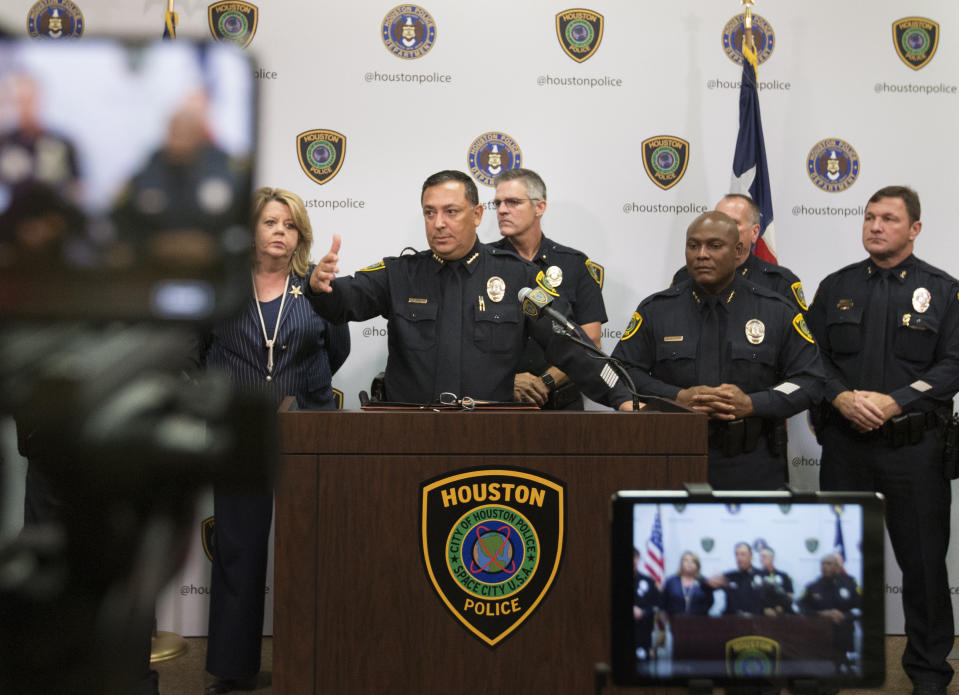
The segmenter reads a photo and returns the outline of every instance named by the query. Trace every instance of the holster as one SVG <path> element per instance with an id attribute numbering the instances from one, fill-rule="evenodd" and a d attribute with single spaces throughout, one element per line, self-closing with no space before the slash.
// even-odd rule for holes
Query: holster
<path id="1" fill-rule="evenodd" d="M 951 414 L 945 421 L 944 436 L 945 445 L 943 453 L 944 473 L 945 478 L 951 480 L 959 478 L 959 415 Z"/>

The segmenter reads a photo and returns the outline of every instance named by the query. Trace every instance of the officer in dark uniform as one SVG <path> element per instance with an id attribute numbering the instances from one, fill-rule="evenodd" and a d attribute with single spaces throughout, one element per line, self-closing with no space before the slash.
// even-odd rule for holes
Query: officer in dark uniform
<path id="1" fill-rule="evenodd" d="M 854 620 L 860 615 L 861 599 L 861 591 L 855 579 L 842 571 L 842 558 L 837 553 L 824 556 L 821 562 L 822 576 L 808 585 L 799 601 L 801 612 L 806 615 L 819 615 L 832 621 L 835 627 L 836 662 L 841 665 L 848 662 L 847 653 L 854 650 Z"/>
<path id="2" fill-rule="evenodd" d="M 640 553 L 635 547 L 633 552 L 634 566 L 633 589 L 633 615 L 635 626 L 636 652 L 637 658 L 642 660 L 650 658 L 652 651 L 652 634 L 655 622 L 655 614 L 662 600 L 660 589 L 654 579 L 640 571 Z"/>
<path id="3" fill-rule="evenodd" d="M 612 386 L 621 397 L 627 397 L 611 369 L 590 358 L 579 345 L 553 332 L 550 321 L 527 321 L 516 295 L 522 287 L 536 287 L 537 268 L 519 258 L 514 252 L 491 248 L 479 242 L 475 233 L 483 214 L 474 181 L 461 171 L 441 171 L 424 182 L 421 200 L 430 251 L 386 259 L 362 270 L 355 275 L 335 279 L 340 239 L 336 235 L 330 251 L 315 267 L 307 295 L 319 314 L 334 322 L 365 320 L 381 314 L 388 320 L 388 356 L 385 378 L 386 399 L 422 404 L 436 401 L 444 391 L 481 400 L 510 401 L 513 397 L 514 375 L 530 333 L 545 347 L 547 359 L 573 374 L 578 385 L 595 399 L 603 399 Z M 562 297 L 555 302 L 562 311 Z"/>
<path id="4" fill-rule="evenodd" d="M 723 615 L 760 615 L 763 611 L 763 598 L 764 594 L 762 573 L 752 565 L 752 549 L 748 543 L 740 542 L 735 547 L 736 569 L 710 578 L 707 583 L 712 587 L 718 589 L 723 589 L 726 599 Z"/>
<path id="5" fill-rule="evenodd" d="M 743 248 L 738 264 L 737 273 L 755 285 L 772 290 L 791 300 L 800 312 L 805 312 L 807 308 L 801 282 L 797 276 L 787 268 L 764 260 L 752 254 L 751 250 L 759 238 L 761 215 L 758 205 L 747 195 L 733 193 L 725 196 L 715 205 L 715 210 L 726 214 L 736 221 Z M 675 285 L 688 279 L 690 275 L 684 266 L 675 273 L 671 284 Z"/>
<path id="6" fill-rule="evenodd" d="M 716 489 L 777 489 L 787 482 L 785 418 L 802 411 L 820 398 L 823 371 L 814 342 L 801 314 L 780 294 L 753 285 L 734 271 L 741 246 L 735 222 L 722 212 L 708 212 L 695 219 L 687 231 L 686 260 L 691 279 L 643 300 L 612 355 L 628 365 L 638 392 L 668 398 L 710 415 L 708 481 Z M 628 403 L 621 403 L 619 409 L 629 409 Z"/>
<path id="7" fill-rule="evenodd" d="M 772 616 L 793 613 L 792 601 L 794 588 L 791 577 L 786 573 L 775 568 L 775 553 L 773 549 L 767 546 L 762 548 L 759 553 L 761 568 L 761 575 L 763 580 L 762 603 L 763 614 Z"/>
<path id="8" fill-rule="evenodd" d="M 943 693 L 954 672 L 946 660 L 954 641 L 952 607 L 945 559 L 949 541 L 951 489 L 944 471 L 942 420 L 951 415 L 951 402 L 959 386 L 959 284 L 955 278 L 913 256 L 914 241 L 921 231 L 919 197 L 911 188 L 892 186 L 879 190 L 868 200 L 863 227 L 863 244 L 870 257 L 827 276 L 820 285 L 809 313 L 811 327 L 819 342 L 826 371 L 825 404 L 816 430 L 822 445 L 820 480 L 822 490 L 866 490 L 883 492 L 886 500 L 886 523 L 896 558 L 903 574 L 903 601 L 907 641 L 902 663 L 918 694 Z"/>
<path id="9" fill-rule="evenodd" d="M 570 306 L 567 317 L 576 322 L 597 347 L 601 349 L 601 327 L 607 318 L 601 290 L 604 277 L 604 269 L 581 252 L 559 244 L 545 237 L 540 223 L 547 206 L 545 184 L 537 173 L 528 169 L 516 168 L 508 170 L 497 178 L 495 204 L 501 238 L 490 246 L 513 251 L 537 266 L 542 274 L 540 282 L 560 293 Z M 521 363 L 514 380 L 514 399 L 530 398 L 545 410 L 583 410 L 583 403 L 579 388 L 557 367 L 547 362 L 543 350 L 535 340 L 529 339 Z"/>

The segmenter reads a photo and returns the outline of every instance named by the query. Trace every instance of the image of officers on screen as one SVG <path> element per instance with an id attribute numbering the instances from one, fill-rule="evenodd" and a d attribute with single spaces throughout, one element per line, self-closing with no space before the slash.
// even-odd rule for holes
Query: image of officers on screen
<path id="1" fill-rule="evenodd" d="M 840 669 L 847 667 L 850 661 L 849 655 L 854 649 L 855 620 L 859 617 L 861 608 L 861 589 L 853 577 L 845 573 L 843 566 L 843 558 L 837 553 L 830 553 L 821 559 L 821 577 L 807 585 L 799 601 L 800 611 L 805 615 L 816 615 L 826 618 L 834 624 L 835 658 Z"/>
<path id="2" fill-rule="evenodd" d="M 775 568 L 775 553 L 773 549 L 767 546 L 759 551 L 762 581 L 762 594 L 761 601 L 763 613 L 768 616 L 774 616 L 793 613 L 793 583 L 789 574 Z"/>
<path id="3" fill-rule="evenodd" d="M 758 615 L 763 613 L 763 604 L 764 586 L 762 573 L 752 565 L 752 549 L 748 543 L 742 542 L 736 544 L 735 551 L 736 569 L 709 578 L 708 583 L 713 589 L 723 589 L 726 601 L 723 615 Z"/>
<path id="4" fill-rule="evenodd" d="M 661 602 L 661 592 L 655 580 L 640 570 L 640 552 L 634 548 L 633 555 L 634 566 L 633 585 L 633 616 L 635 623 L 635 635 L 636 655 L 638 659 L 643 660 L 650 658 L 653 652 L 652 636 L 655 625 L 655 616 Z"/>

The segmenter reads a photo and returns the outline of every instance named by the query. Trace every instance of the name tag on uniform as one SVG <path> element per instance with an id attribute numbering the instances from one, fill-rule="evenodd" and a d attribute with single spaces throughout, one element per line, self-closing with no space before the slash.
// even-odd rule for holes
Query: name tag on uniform
<path id="1" fill-rule="evenodd" d="M 684 341 L 684 336 L 666 336 L 663 338 L 663 342 L 680 342 Z"/>
<path id="2" fill-rule="evenodd" d="M 424 298 L 409 298 L 407 303 L 423 304 L 427 304 L 428 300 Z"/>

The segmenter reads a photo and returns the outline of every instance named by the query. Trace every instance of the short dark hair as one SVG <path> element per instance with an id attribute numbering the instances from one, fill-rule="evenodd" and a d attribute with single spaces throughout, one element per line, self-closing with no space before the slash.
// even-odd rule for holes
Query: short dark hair
<path id="1" fill-rule="evenodd" d="M 512 180 L 518 180 L 522 181 L 525 187 L 528 197 L 535 200 L 541 200 L 546 201 L 546 187 L 544 182 L 540 176 L 534 171 L 530 169 L 520 168 L 514 168 L 506 171 L 496 178 L 495 182 L 497 185 L 502 182 L 506 182 Z"/>
<path id="2" fill-rule="evenodd" d="M 748 205 L 753 224 L 761 224 L 761 211 L 756 201 L 751 196 L 740 193 L 729 193 L 723 196 L 723 199 L 743 199 Z"/>
<path id="3" fill-rule="evenodd" d="M 424 181 L 421 192 L 421 203 L 426 189 L 451 181 L 463 183 L 467 200 L 474 206 L 479 205 L 479 198 L 477 188 L 475 182 L 466 174 L 457 170 L 445 170 L 436 173 L 430 176 Z"/>
<path id="4" fill-rule="evenodd" d="M 868 203 L 875 203 L 884 198 L 899 198 L 904 202 L 909 218 L 909 223 L 911 224 L 919 220 L 921 216 L 921 208 L 919 196 L 914 190 L 906 186 L 895 185 L 883 187 L 870 197 Z"/>

